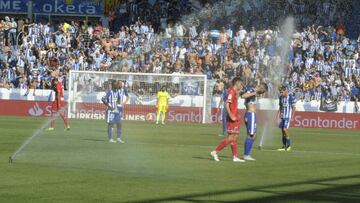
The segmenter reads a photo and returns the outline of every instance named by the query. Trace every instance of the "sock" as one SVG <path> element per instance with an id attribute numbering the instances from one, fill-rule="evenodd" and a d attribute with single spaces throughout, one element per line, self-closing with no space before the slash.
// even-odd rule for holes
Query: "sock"
<path id="1" fill-rule="evenodd" d="M 122 129 L 123 128 L 119 127 L 117 129 L 117 138 L 121 138 L 122 133 Z"/>
<path id="2" fill-rule="evenodd" d="M 50 127 L 53 128 L 55 127 L 55 119 L 52 119 L 51 122 Z"/>
<path id="3" fill-rule="evenodd" d="M 238 157 L 238 144 L 237 140 L 233 140 L 231 143 L 231 145 L 232 153 L 234 157 Z"/>
<path id="4" fill-rule="evenodd" d="M 291 141 L 289 137 L 286 139 L 286 148 L 290 146 L 291 145 Z"/>
<path id="5" fill-rule="evenodd" d="M 158 111 L 157 110 L 156 121 L 157 122 L 159 122 L 160 118 L 160 113 L 162 112 Z"/>
<path id="6" fill-rule="evenodd" d="M 231 139 L 230 141 L 228 137 L 226 138 L 224 138 L 216 148 L 216 150 L 215 148 L 216 152 L 219 152 L 228 145 L 231 141 Z"/>
<path id="7" fill-rule="evenodd" d="M 112 135 L 113 127 L 112 126 L 108 126 L 108 138 L 109 140 L 112 139 Z"/>
<path id="8" fill-rule="evenodd" d="M 56 113 L 57 112 L 52 112 L 51 117 L 51 123 L 50 124 L 51 128 L 54 128 L 55 127 Z"/>
<path id="9" fill-rule="evenodd" d="M 66 116 L 64 115 L 66 114 L 60 113 L 60 115 L 64 122 L 65 127 L 69 126 L 68 125 L 68 121 Z"/>
<path id="10" fill-rule="evenodd" d="M 254 139 L 253 139 L 249 137 L 248 136 L 245 140 L 244 155 L 250 155 L 250 152 L 252 148 L 253 142 L 254 144 Z"/>
<path id="11" fill-rule="evenodd" d="M 162 123 L 164 123 L 166 118 L 166 113 L 164 112 L 162 112 Z"/>
<path id="12" fill-rule="evenodd" d="M 285 136 L 282 136 L 282 139 L 283 147 L 287 146 L 286 145 L 287 140 Z"/>

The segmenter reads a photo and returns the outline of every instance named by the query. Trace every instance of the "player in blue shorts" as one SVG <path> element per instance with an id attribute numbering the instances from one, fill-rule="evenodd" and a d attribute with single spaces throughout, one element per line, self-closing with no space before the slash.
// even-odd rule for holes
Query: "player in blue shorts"
<path id="1" fill-rule="evenodd" d="M 245 99 L 246 112 L 244 117 L 244 121 L 247 129 L 247 136 L 245 140 L 244 155 L 244 159 L 250 161 L 255 161 L 255 159 L 250 156 L 251 149 L 256 137 L 256 124 L 257 126 L 256 117 L 256 97 L 260 95 L 265 93 L 268 89 L 268 87 L 264 82 L 256 87 L 249 87 L 244 89 L 241 95 L 241 98 Z"/>
<path id="2" fill-rule="evenodd" d="M 277 116 L 277 120 L 281 119 L 280 120 L 279 127 L 281 129 L 282 133 L 282 141 L 283 145 L 282 148 L 278 149 L 278 151 L 290 151 L 291 149 L 291 141 L 290 139 L 288 130 L 290 126 L 291 120 L 293 122 L 296 109 L 295 105 L 296 103 L 295 95 L 289 92 L 288 88 L 286 86 L 282 86 L 279 90 L 280 91 L 279 104 L 279 110 Z"/>
<path id="3" fill-rule="evenodd" d="M 113 127 L 115 123 L 117 127 L 117 142 L 122 143 L 124 143 L 121 138 L 122 132 L 122 125 L 123 109 L 123 105 L 126 104 L 129 98 L 128 96 L 127 89 L 123 87 L 123 85 L 122 81 L 118 81 L 114 80 L 111 84 L 112 88 L 106 94 L 102 99 L 102 102 L 107 106 L 106 115 L 106 121 L 108 124 L 108 138 L 110 143 L 116 143 L 116 142 L 112 137 Z M 124 102 L 124 97 L 126 97 L 126 99 Z"/>

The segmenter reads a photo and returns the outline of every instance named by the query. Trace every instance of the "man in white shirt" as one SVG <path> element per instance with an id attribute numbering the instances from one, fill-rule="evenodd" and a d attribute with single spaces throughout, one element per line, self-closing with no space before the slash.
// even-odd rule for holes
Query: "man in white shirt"
<path id="1" fill-rule="evenodd" d="M 145 24 L 143 24 L 145 23 L 141 24 L 140 29 L 140 33 L 143 34 L 147 34 L 149 31 L 149 27 Z"/>
<path id="2" fill-rule="evenodd" d="M 233 42 L 234 46 L 239 47 L 241 45 L 241 41 L 242 41 L 240 36 L 240 32 L 237 32 L 235 38 L 234 36 L 234 41 Z"/>
<path id="3" fill-rule="evenodd" d="M 181 47 L 182 46 L 182 42 L 184 38 L 186 31 L 185 27 L 180 23 L 177 23 L 175 26 L 174 30 L 175 34 L 176 38 L 177 37 L 176 41 L 176 45 L 177 47 Z"/>
<path id="4" fill-rule="evenodd" d="M 172 25 L 170 23 L 167 28 L 165 30 L 164 37 L 167 38 L 171 38 L 174 34 L 174 29 Z"/>
<path id="5" fill-rule="evenodd" d="M 185 61 L 185 57 L 187 50 L 183 45 L 180 49 L 179 47 L 178 53 L 179 55 L 178 56 L 180 57 L 178 57 L 183 63 Z"/>
<path id="6" fill-rule="evenodd" d="M 239 35 L 240 41 L 243 41 L 245 38 L 247 34 L 247 31 L 242 27 L 244 26 L 240 26 Z"/>
<path id="7" fill-rule="evenodd" d="M 198 36 L 196 23 L 194 22 L 190 28 L 189 31 L 191 39 L 193 39 L 197 37 Z"/>
<path id="8" fill-rule="evenodd" d="M 14 18 L 11 18 L 11 22 L 10 24 L 11 26 L 9 31 L 10 35 L 10 41 L 12 46 L 15 46 L 16 44 L 16 36 L 17 28 L 17 24 Z"/>

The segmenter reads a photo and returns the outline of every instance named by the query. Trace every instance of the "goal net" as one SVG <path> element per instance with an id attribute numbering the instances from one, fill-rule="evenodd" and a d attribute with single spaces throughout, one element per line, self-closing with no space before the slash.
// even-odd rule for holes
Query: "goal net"
<path id="1" fill-rule="evenodd" d="M 167 74 L 133 73 L 111 72 L 83 71 L 70 71 L 69 82 L 68 113 L 69 118 L 86 119 L 105 119 L 105 113 L 106 107 L 102 104 L 101 99 L 110 88 L 113 80 L 122 81 L 129 94 L 129 100 L 124 109 L 124 120 L 155 121 L 156 117 L 157 92 L 164 86 L 171 97 L 169 100 L 169 108 L 166 118 L 166 122 L 184 122 L 207 123 L 211 122 L 211 96 L 212 92 L 205 75 Z"/>

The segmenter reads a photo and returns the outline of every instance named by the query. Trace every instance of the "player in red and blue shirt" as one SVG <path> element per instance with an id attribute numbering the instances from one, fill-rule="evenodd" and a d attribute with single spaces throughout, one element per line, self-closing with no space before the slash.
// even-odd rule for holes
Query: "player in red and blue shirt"
<path id="1" fill-rule="evenodd" d="M 238 96 L 239 92 L 243 89 L 243 83 L 241 79 L 237 77 L 235 78 L 234 78 L 232 82 L 232 86 L 228 91 L 226 102 L 227 120 L 227 132 L 228 136 L 222 140 L 220 144 L 217 146 L 215 150 L 211 152 L 211 156 L 213 157 L 215 161 L 220 161 L 218 155 L 219 152 L 229 144 L 231 144 L 231 147 L 233 155 L 233 161 L 236 162 L 244 162 L 244 160 L 239 158 L 238 155 L 238 145 L 237 138 L 239 133 L 240 125 L 240 114 L 238 110 Z"/>
<path id="2" fill-rule="evenodd" d="M 280 120 L 279 127 L 281 129 L 282 133 L 282 139 L 283 147 L 277 150 L 280 151 L 290 151 L 291 149 L 291 141 L 289 135 L 288 129 L 290 126 L 292 120 L 293 122 L 296 109 L 295 104 L 296 104 L 296 100 L 294 94 L 290 93 L 289 92 L 288 88 L 286 86 L 282 86 L 279 90 L 280 90 L 279 105 L 279 110 L 277 116 L 277 120 L 281 119 Z"/>

